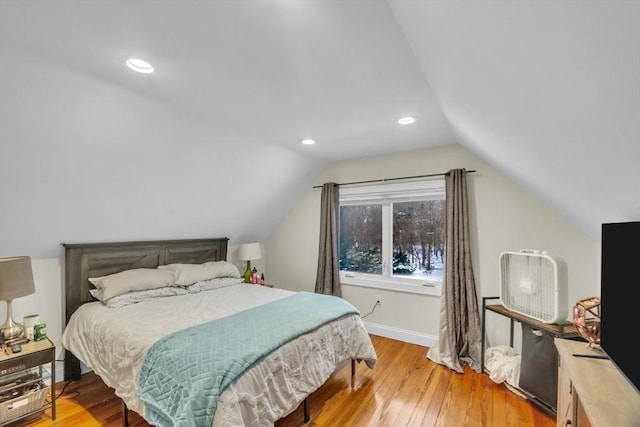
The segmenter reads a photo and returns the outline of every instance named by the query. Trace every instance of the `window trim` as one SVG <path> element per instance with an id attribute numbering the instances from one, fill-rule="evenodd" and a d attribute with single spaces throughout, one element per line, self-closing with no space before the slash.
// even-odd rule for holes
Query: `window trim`
<path id="1" fill-rule="evenodd" d="M 391 281 L 386 279 L 374 279 L 363 277 L 368 275 L 361 274 L 347 273 L 340 271 L 340 280 L 341 284 L 363 287 L 417 294 L 437 296 L 441 296 L 442 292 L 442 284 L 438 282 L 429 281 L 419 284 L 410 284 L 401 282 Z"/>
<path id="2" fill-rule="evenodd" d="M 342 284 L 349 285 L 427 295 L 442 296 L 442 282 L 427 279 L 392 277 L 389 264 L 390 256 L 384 256 L 391 253 L 393 232 L 390 218 L 391 203 L 411 201 L 436 200 L 446 200 L 445 183 L 444 177 L 425 181 L 417 181 L 402 183 L 352 186 L 339 189 L 339 205 L 343 206 L 367 204 L 382 204 L 383 219 L 382 227 L 383 245 L 381 249 L 383 254 L 382 275 L 342 271 L 340 271 L 340 280 Z"/>

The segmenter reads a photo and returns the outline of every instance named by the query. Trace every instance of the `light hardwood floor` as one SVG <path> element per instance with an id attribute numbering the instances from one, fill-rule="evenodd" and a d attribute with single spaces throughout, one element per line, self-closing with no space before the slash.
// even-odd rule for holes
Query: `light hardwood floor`
<path id="1" fill-rule="evenodd" d="M 352 379 L 349 365 L 337 373 L 309 398 L 310 421 L 304 425 L 302 405 L 286 417 L 276 422 L 275 427 L 306 426 L 342 427 L 347 426 L 376 426 L 511 427 L 555 427 L 555 417 L 510 391 L 502 384 L 496 384 L 488 376 L 466 369 L 464 374 L 458 374 L 425 358 L 428 348 L 371 335 L 379 359 L 372 371 L 363 364 L 357 364 L 356 375 Z M 77 382 L 71 382 L 57 401 L 57 418 L 52 422 L 49 409 L 35 421 L 17 423 L 17 426 L 105 426 L 114 427 L 122 425 L 122 402 L 95 374 L 87 373 Z M 129 411 L 130 427 L 147 427 L 150 426 L 135 413 Z M 56 391 L 60 393 L 64 384 L 59 383 Z"/>

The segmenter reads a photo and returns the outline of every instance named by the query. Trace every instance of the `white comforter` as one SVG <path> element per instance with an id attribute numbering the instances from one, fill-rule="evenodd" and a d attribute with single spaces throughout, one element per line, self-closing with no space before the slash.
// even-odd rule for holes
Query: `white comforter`
<path id="1" fill-rule="evenodd" d="M 62 335 L 62 345 L 103 379 L 129 407 L 144 416 L 144 403 L 138 398 L 137 389 L 140 371 L 147 350 L 161 337 L 179 330 L 291 295 L 291 291 L 241 283 L 224 288 L 191 294 L 160 298 L 119 308 L 109 308 L 98 302 L 84 304 L 73 314 Z M 360 316 L 352 315 L 330 323 L 283 346 L 245 373 L 220 396 L 212 426 L 272 426 L 275 421 L 293 411 L 306 396 L 320 387 L 343 362 L 352 358 L 364 360 L 371 369 L 376 361 L 376 354 Z"/>

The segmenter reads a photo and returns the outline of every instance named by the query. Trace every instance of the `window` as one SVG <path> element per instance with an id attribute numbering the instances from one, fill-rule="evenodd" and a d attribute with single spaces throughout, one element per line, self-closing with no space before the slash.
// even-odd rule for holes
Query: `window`
<path id="1" fill-rule="evenodd" d="M 440 295 L 444 268 L 444 238 L 445 184 L 443 179 L 430 181 L 388 184 L 340 188 L 339 231 L 339 256 L 341 282 L 348 284 L 435 295 Z"/>

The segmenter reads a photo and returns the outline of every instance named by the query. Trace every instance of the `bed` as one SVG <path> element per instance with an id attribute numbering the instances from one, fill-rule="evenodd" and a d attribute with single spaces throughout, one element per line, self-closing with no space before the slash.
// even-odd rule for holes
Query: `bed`
<path id="1" fill-rule="evenodd" d="M 353 374 L 356 360 L 373 369 L 377 356 L 357 310 L 342 298 L 242 283 L 237 267 L 226 262 L 228 238 L 75 244 L 65 244 L 65 327 L 61 341 L 65 351 L 65 380 L 80 379 L 82 363 L 95 372 L 124 401 L 123 424 L 127 424 L 127 409 L 135 410 L 152 425 L 270 426 L 305 403 L 305 423 L 308 419 L 306 398 L 347 362 L 351 361 Z M 169 276 L 175 280 L 166 287 L 123 289 L 121 278 L 136 273 L 152 276 L 154 283 Z"/>

